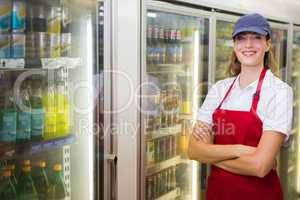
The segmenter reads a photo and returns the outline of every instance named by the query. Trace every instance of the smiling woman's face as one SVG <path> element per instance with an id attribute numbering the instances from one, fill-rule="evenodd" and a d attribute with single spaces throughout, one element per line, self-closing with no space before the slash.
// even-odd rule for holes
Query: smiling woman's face
<path id="1" fill-rule="evenodd" d="M 266 40 L 266 36 L 255 33 L 251 33 L 245 32 L 247 33 L 242 33 L 238 35 L 234 38 L 234 50 L 236 55 L 242 66 L 246 66 L 248 67 L 252 66 L 255 67 L 263 65 L 265 52 L 269 51 L 270 47 L 270 40 Z"/>

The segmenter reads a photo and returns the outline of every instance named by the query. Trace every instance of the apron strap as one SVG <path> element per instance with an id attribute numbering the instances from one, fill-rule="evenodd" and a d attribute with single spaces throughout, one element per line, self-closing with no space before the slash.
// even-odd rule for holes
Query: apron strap
<path id="1" fill-rule="evenodd" d="M 253 96 L 251 108 L 250 110 L 254 111 L 255 112 L 256 112 L 258 103 L 259 101 L 261 89 L 263 81 L 264 78 L 266 73 L 266 69 L 264 67 L 260 74 L 259 80 L 256 91 Z"/>
<path id="2" fill-rule="evenodd" d="M 237 78 L 238 77 L 236 77 L 230 86 L 226 93 L 224 97 L 217 108 L 220 109 L 222 104 L 223 104 L 224 100 L 226 99 L 230 92 Z"/>

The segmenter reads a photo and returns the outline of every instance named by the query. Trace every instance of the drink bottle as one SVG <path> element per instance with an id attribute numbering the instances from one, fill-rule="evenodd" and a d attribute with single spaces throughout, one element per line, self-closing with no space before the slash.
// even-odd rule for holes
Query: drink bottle
<path id="1" fill-rule="evenodd" d="M 7 200 L 17 200 L 17 195 L 15 187 L 12 180 L 11 179 L 11 171 L 9 170 L 4 170 L 2 174 L 3 178 L 1 188 L 0 199 Z"/>
<path id="2" fill-rule="evenodd" d="M 67 194 L 64 182 L 62 176 L 61 172 L 62 168 L 63 167 L 59 164 L 55 164 L 53 167 L 53 173 L 51 181 L 50 191 L 49 200 L 64 200 L 67 196 Z"/>
<path id="3" fill-rule="evenodd" d="M 42 200 L 47 200 L 49 193 L 50 186 L 48 178 L 45 171 L 46 165 L 47 164 L 43 161 L 38 161 L 36 164 L 37 169 L 36 172 L 35 176 L 33 177 L 34 181 L 34 185 L 35 184 L 39 199 Z"/>
<path id="4" fill-rule="evenodd" d="M 40 85 L 37 80 L 32 80 L 32 85 L 31 89 L 32 93 L 30 100 L 32 109 L 31 116 L 31 140 L 34 141 L 42 140 L 43 139 L 44 131 L 44 109 L 42 101 L 42 89 Z"/>
<path id="5" fill-rule="evenodd" d="M 34 183 L 32 179 L 31 172 L 31 167 L 29 166 L 24 166 L 22 169 L 22 174 L 18 183 L 17 190 L 17 192 L 18 200 L 38 200 L 38 197 L 36 189 Z"/>

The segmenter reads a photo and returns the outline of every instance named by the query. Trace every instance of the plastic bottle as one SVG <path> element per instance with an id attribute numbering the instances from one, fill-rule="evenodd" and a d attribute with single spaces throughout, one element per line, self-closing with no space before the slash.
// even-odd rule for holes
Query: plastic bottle
<path id="1" fill-rule="evenodd" d="M 50 188 L 50 184 L 47 176 L 45 171 L 46 163 L 43 161 L 38 161 L 36 164 L 37 169 L 36 174 L 33 178 L 34 179 L 34 183 L 36 187 L 39 199 L 42 200 L 47 200 L 49 195 Z"/>
<path id="2" fill-rule="evenodd" d="M 56 132 L 55 137 L 59 137 L 66 136 L 69 132 L 69 106 L 68 97 L 66 89 L 65 82 L 61 81 L 59 82 L 58 82 L 56 86 L 55 99 L 56 107 L 55 105 L 56 111 Z"/>
<path id="3" fill-rule="evenodd" d="M 15 172 L 15 165 L 13 164 L 9 165 L 8 164 L 5 168 L 5 169 L 10 171 L 11 173 L 11 180 L 14 186 L 16 187 L 17 185 L 17 180 Z"/>
<path id="4" fill-rule="evenodd" d="M 31 172 L 31 167 L 29 166 L 24 166 L 22 169 L 22 174 L 18 183 L 17 192 L 18 200 L 38 200 L 38 197 L 36 189 L 32 179 Z"/>
<path id="5" fill-rule="evenodd" d="M 27 88 L 23 88 L 25 89 L 22 89 L 20 97 L 18 101 L 17 100 L 18 104 L 17 123 L 17 143 L 20 143 L 29 142 L 31 138 L 31 105 L 29 97 L 28 89 Z"/>
<path id="6" fill-rule="evenodd" d="M 63 167 L 59 164 L 55 164 L 53 167 L 53 173 L 50 190 L 50 194 L 49 199 L 54 200 L 58 200 L 56 199 L 62 200 L 66 198 L 67 196 L 67 194 L 64 182 L 62 176 L 61 172 L 62 168 Z"/>
<path id="7" fill-rule="evenodd" d="M 31 89 L 32 93 L 30 100 L 32 109 L 31 116 L 31 140 L 34 141 L 42 140 L 43 139 L 44 131 L 44 110 L 42 100 L 42 89 L 38 82 L 37 81 L 33 81 Z"/>
<path id="8" fill-rule="evenodd" d="M 4 106 L 2 112 L 2 128 L 1 141 L 9 145 L 11 145 L 15 144 L 16 140 L 17 124 L 17 111 L 14 100 L 13 96 L 12 89 L 9 88 L 5 93 L 5 97 Z"/>
<path id="9" fill-rule="evenodd" d="M 45 110 L 44 127 L 44 138 L 47 139 L 51 139 L 55 138 L 56 130 L 56 117 L 55 98 L 55 91 L 54 84 L 53 82 L 49 82 L 48 85 L 48 87 L 44 89 L 43 98 L 43 106 Z"/>
<path id="10" fill-rule="evenodd" d="M 0 199 L 7 200 L 15 200 L 17 199 L 17 195 L 15 187 L 12 180 L 11 179 L 11 171 L 7 170 L 5 170 L 2 174 L 3 178 L 1 188 Z"/>

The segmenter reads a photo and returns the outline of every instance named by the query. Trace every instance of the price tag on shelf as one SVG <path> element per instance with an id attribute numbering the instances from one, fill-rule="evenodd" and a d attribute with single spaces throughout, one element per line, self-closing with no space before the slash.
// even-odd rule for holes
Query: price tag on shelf
<path id="1" fill-rule="evenodd" d="M 23 59 L 0 59 L 0 68 L 2 69 L 6 68 L 4 69 L 23 69 L 25 65 L 25 60 Z"/>

